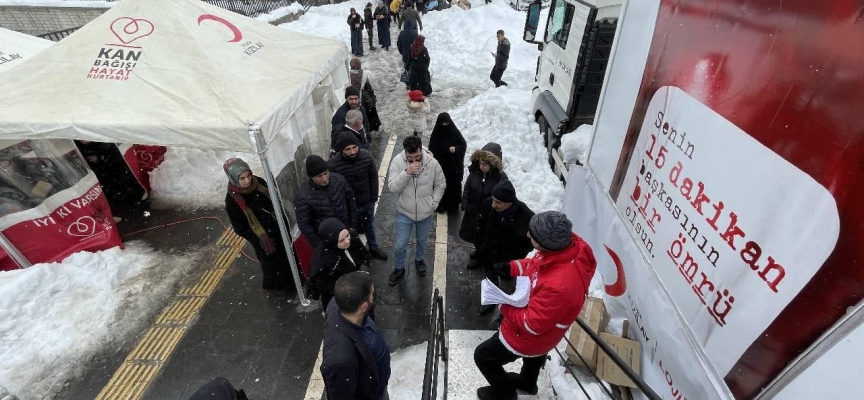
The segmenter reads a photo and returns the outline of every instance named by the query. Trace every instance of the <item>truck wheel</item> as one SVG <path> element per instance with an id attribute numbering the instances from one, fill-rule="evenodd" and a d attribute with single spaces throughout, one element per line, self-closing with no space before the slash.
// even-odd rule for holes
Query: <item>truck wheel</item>
<path id="1" fill-rule="evenodd" d="M 554 166 L 555 164 L 551 154 L 552 149 L 550 145 L 550 140 L 554 134 L 551 129 L 547 121 L 542 114 L 538 119 L 539 128 L 540 134 L 542 138 L 543 145 L 546 150 L 547 156 L 548 156 L 547 161 L 554 172 Z"/>

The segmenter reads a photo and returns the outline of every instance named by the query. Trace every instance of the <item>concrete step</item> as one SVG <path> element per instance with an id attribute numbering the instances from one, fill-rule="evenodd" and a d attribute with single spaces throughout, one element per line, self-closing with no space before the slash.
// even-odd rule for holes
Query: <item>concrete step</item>
<path id="1" fill-rule="evenodd" d="M 476 390 L 480 387 L 488 385 L 485 379 L 476 367 L 473 356 L 474 350 L 478 345 L 492 336 L 496 332 L 489 330 L 449 330 L 448 335 L 449 346 L 448 385 L 447 396 L 448 400 L 476 400 Z M 538 381 L 539 391 L 537 395 L 530 395 L 520 394 L 518 399 L 546 400 L 559 399 L 554 392 L 547 370 L 544 368 L 540 373 Z M 508 372 L 519 372 L 522 364 L 521 358 L 515 362 L 504 366 Z"/>

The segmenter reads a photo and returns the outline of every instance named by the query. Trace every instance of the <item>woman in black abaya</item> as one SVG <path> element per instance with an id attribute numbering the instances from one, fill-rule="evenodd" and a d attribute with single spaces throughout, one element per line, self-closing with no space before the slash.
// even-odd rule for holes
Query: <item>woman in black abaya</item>
<path id="1" fill-rule="evenodd" d="M 429 140 L 429 148 L 435 158 L 441 166 L 446 180 L 446 189 L 436 211 L 449 213 L 458 211 L 461 200 L 462 181 L 464 174 L 464 159 L 467 147 L 465 139 L 453 122 L 448 113 L 440 113 Z"/>

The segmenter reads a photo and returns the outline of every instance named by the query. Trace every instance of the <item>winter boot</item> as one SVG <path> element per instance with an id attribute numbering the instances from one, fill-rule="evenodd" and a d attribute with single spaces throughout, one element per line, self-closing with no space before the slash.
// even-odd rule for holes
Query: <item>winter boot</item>
<path id="1" fill-rule="evenodd" d="M 427 272 L 427 268 L 424 260 L 415 260 L 415 267 L 419 276 L 425 276 Z"/>
<path id="2" fill-rule="evenodd" d="M 501 393 L 497 390 L 490 386 L 485 386 L 477 389 L 477 397 L 481 400 L 518 400 L 518 395 L 515 390 L 510 393 L 505 394 Z"/>
<path id="3" fill-rule="evenodd" d="M 521 374 L 513 372 L 508 372 L 507 375 L 508 380 L 519 390 L 531 395 L 536 395 L 538 392 L 538 388 L 536 382 L 531 386 L 529 386 L 529 383 L 523 381 Z"/>
<path id="4" fill-rule="evenodd" d="M 388 283 L 390 286 L 394 286 L 400 283 L 404 278 L 405 273 L 405 269 L 403 268 L 401 269 L 394 269 L 392 273 L 390 275 L 388 279 Z"/>

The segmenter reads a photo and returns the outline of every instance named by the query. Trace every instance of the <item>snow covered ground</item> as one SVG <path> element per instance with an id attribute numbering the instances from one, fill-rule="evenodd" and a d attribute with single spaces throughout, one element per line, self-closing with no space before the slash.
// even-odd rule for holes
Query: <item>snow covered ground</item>
<path id="1" fill-rule="evenodd" d="M 22 399 L 50 398 L 62 388 L 64 383 L 84 371 L 81 366 L 140 331 L 161 308 L 165 299 L 175 293 L 179 282 L 199 260 L 200 254 L 171 255 L 159 252 L 139 242 L 128 242 L 124 251 L 117 247 L 95 253 L 79 252 L 58 263 L 41 264 L 25 269 L 0 273 L 0 381 L 10 392 Z"/>

